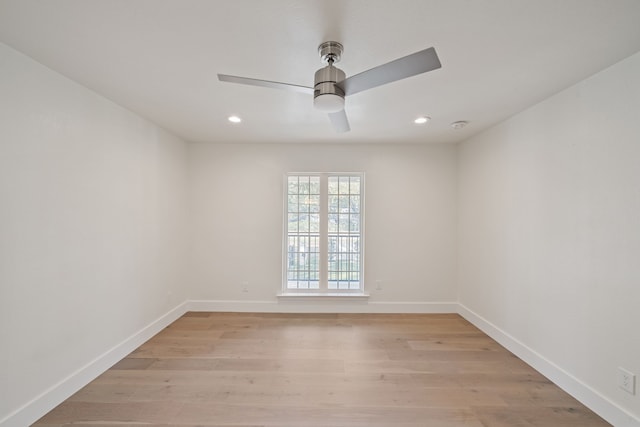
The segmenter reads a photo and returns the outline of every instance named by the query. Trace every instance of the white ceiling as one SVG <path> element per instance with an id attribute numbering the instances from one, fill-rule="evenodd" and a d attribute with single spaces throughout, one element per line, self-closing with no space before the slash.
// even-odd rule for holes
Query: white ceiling
<path id="1" fill-rule="evenodd" d="M 0 41 L 190 141 L 235 142 L 385 142 L 438 143 L 460 141 L 585 78 L 640 50 L 640 0 L 162 0 L 0 0 Z M 346 106 L 352 130 L 345 134 L 335 134 L 325 114 L 313 109 L 310 95 L 218 82 L 216 74 L 220 73 L 313 86 L 314 71 L 322 66 L 316 47 L 325 40 L 338 40 L 346 48 L 339 66 L 348 76 L 434 45 L 442 63 L 441 69 L 347 97 Z M 431 123 L 419 127 L 411 122 L 419 115 L 431 115 Z M 457 119 L 470 121 L 466 129 L 455 131 L 448 125 Z M 230 114 L 241 115 L 243 123 L 235 126 L 226 120 Z"/>

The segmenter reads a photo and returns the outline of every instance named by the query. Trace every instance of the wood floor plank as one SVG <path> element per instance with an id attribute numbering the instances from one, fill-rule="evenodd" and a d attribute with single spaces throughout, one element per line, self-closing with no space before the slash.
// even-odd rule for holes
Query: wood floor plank
<path id="1" fill-rule="evenodd" d="M 603 420 L 461 317 L 454 314 L 421 315 L 417 314 L 334 314 L 216 313 L 194 312 L 184 315 L 38 421 L 36 427 L 142 426 L 149 427 L 321 427 L 535 427 L 544 426 L 593 427 L 608 426 Z"/>

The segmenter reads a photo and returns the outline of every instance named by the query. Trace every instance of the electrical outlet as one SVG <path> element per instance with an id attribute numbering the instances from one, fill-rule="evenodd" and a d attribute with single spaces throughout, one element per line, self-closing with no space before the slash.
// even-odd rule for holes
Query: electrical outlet
<path id="1" fill-rule="evenodd" d="M 628 371 L 621 367 L 618 367 L 618 385 L 624 390 L 633 395 L 635 395 L 635 374 Z"/>
<path id="2" fill-rule="evenodd" d="M 381 280 L 377 280 L 375 281 L 376 285 L 376 290 L 380 291 L 381 289 L 382 291 L 382 282 Z"/>
<path id="3" fill-rule="evenodd" d="M 248 281 L 244 281 L 240 284 L 242 284 L 242 292 L 246 293 L 249 292 L 248 287 L 249 283 Z"/>

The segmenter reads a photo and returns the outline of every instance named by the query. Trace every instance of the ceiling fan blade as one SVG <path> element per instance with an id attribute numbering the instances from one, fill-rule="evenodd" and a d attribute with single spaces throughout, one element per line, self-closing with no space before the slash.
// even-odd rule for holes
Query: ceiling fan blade
<path id="1" fill-rule="evenodd" d="M 337 83 L 337 85 L 343 89 L 346 95 L 350 95 L 385 84 L 430 71 L 440 68 L 441 64 L 434 48 L 431 47 L 426 49 L 395 60 L 360 73 Z"/>
<path id="2" fill-rule="evenodd" d="M 329 118 L 333 127 L 336 132 L 341 133 L 348 132 L 350 128 L 347 116 L 344 109 L 340 111 L 333 113 L 329 113 Z"/>
<path id="3" fill-rule="evenodd" d="M 304 93 L 313 95 L 314 89 L 310 87 L 278 82 L 255 79 L 230 75 L 218 74 L 218 79 L 223 82 L 228 82 L 256 86 L 286 90 Z"/>

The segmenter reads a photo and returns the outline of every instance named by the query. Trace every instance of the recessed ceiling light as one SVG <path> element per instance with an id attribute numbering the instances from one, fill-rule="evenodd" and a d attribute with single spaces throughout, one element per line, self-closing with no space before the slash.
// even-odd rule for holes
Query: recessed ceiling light
<path id="1" fill-rule="evenodd" d="M 424 116 L 423 116 L 415 119 L 414 122 L 416 124 L 423 124 L 427 123 L 430 119 L 430 117 Z"/>
<path id="2" fill-rule="evenodd" d="M 228 117 L 228 120 L 233 123 L 239 123 L 243 120 L 239 117 L 234 115 Z"/>
<path id="3" fill-rule="evenodd" d="M 451 123 L 451 127 L 455 130 L 459 130 L 465 127 L 468 123 L 467 121 L 458 121 Z"/>

